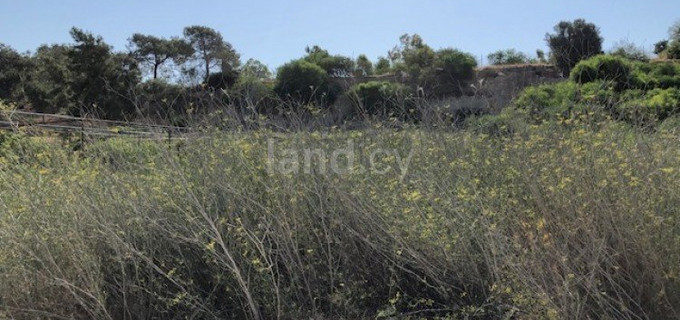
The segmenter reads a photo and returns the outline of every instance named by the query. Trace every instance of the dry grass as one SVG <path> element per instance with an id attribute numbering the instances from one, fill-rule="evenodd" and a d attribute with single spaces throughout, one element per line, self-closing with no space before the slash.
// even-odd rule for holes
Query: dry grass
<path id="1" fill-rule="evenodd" d="M 446 318 L 451 319 L 679 319 L 680 229 L 680 146 L 674 133 L 643 133 L 609 122 L 591 128 L 569 122 L 530 127 L 509 137 L 493 137 L 471 132 L 451 132 L 406 128 L 396 131 L 376 127 L 355 131 L 276 133 L 264 130 L 239 133 L 206 132 L 202 138 L 173 144 L 114 139 L 96 143 L 79 152 L 39 138 L 21 138 L 2 145 L 0 176 L 0 312 L 17 319 L 185 319 L 302 319 Z M 267 139 L 275 138 L 277 148 L 337 150 L 353 140 L 358 152 L 380 148 L 414 156 L 403 180 L 392 157 L 381 159 L 381 166 L 394 168 L 386 174 L 359 171 L 349 174 L 268 174 Z"/>

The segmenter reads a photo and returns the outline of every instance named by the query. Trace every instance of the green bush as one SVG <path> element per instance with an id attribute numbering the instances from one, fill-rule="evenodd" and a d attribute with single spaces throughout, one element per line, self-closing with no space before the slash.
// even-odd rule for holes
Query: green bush
<path id="1" fill-rule="evenodd" d="M 609 116 L 635 124 L 644 125 L 658 122 L 678 112 L 678 90 L 680 90 L 680 64 L 669 62 L 633 62 L 621 57 L 606 55 L 601 55 L 579 62 L 573 69 L 570 77 L 571 81 L 537 86 L 526 88 L 513 102 L 514 107 L 527 110 L 533 119 L 542 121 L 553 118 L 556 114 L 572 115 L 595 108 L 600 116 Z"/>
<path id="2" fill-rule="evenodd" d="M 648 63 L 635 63 L 631 78 L 632 87 L 644 90 L 650 90 L 656 88 L 665 88 L 680 87 L 680 64 L 673 62 L 659 61 Z"/>
<path id="3" fill-rule="evenodd" d="M 226 71 L 213 73 L 209 75 L 205 82 L 206 86 L 215 90 L 226 89 L 232 87 L 236 82 L 239 76 L 238 72 L 231 70 Z"/>
<path id="4" fill-rule="evenodd" d="M 404 85 L 388 82 L 370 81 L 358 84 L 351 87 L 346 94 L 354 103 L 356 113 L 364 113 L 370 115 L 404 115 L 404 112 L 409 112 L 403 108 L 411 94 L 410 89 Z"/>
<path id="5" fill-rule="evenodd" d="M 601 81 L 595 81 L 581 85 L 579 89 L 579 102 L 589 104 L 606 106 L 614 104 L 617 100 L 618 97 L 615 91 L 611 82 Z"/>
<path id="6" fill-rule="evenodd" d="M 526 110 L 532 118 L 540 120 L 551 118 L 556 114 L 565 112 L 569 107 L 575 103 L 578 96 L 578 86 L 572 82 L 561 82 L 554 84 L 548 84 L 526 88 L 513 102 L 513 106 L 519 109 Z"/>
<path id="7" fill-rule="evenodd" d="M 239 78 L 239 79 L 231 89 L 230 93 L 234 101 L 238 106 L 248 108 L 253 107 L 258 112 L 266 114 L 274 112 L 277 106 L 279 101 L 272 87 L 269 86 L 259 79 L 251 76 L 247 76 Z"/>
<path id="8" fill-rule="evenodd" d="M 525 53 L 517 51 L 514 49 L 508 49 L 504 50 L 499 50 L 487 55 L 487 59 L 491 65 L 501 65 L 524 64 L 529 63 L 530 59 Z"/>
<path id="9" fill-rule="evenodd" d="M 420 83 L 426 90 L 431 92 L 436 96 L 440 97 L 449 96 L 459 96 L 464 94 L 464 88 L 468 87 L 468 83 L 475 77 L 475 68 L 477 65 L 475 58 L 470 54 L 454 49 L 446 48 L 448 49 L 442 49 L 436 52 L 434 62 L 432 67 L 427 69 L 421 76 Z"/>
<path id="10" fill-rule="evenodd" d="M 283 65 L 279 68 L 277 74 L 276 83 L 274 90 L 281 98 L 304 103 L 316 102 L 317 103 L 332 103 L 336 96 L 337 92 L 331 92 L 330 87 L 329 76 L 325 70 L 316 64 L 302 60 L 296 60 Z"/>
<path id="11" fill-rule="evenodd" d="M 641 91 L 631 91 L 622 96 L 621 101 L 616 107 L 620 117 L 630 122 L 640 124 L 649 124 L 664 120 L 669 117 L 674 115 L 680 113 L 680 88 L 673 88 L 663 89 L 657 88 L 644 93 Z"/>
<path id="12" fill-rule="evenodd" d="M 680 64 L 672 62 L 669 63 L 661 62 L 659 63 L 655 63 L 650 66 L 652 66 L 650 74 L 655 80 L 656 87 L 661 88 L 667 88 L 680 87 Z"/>
<path id="13" fill-rule="evenodd" d="M 680 39 L 675 39 L 675 40 L 671 42 L 666 50 L 666 54 L 669 59 L 680 59 Z"/>
<path id="14" fill-rule="evenodd" d="M 580 62 L 572 69 L 570 76 L 571 80 L 581 84 L 591 82 L 598 80 L 605 81 L 610 81 L 615 83 L 615 89 L 620 91 L 631 86 L 631 79 L 632 63 L 628 60 L 619 56 L 605 55 L 599 55 Z"/>

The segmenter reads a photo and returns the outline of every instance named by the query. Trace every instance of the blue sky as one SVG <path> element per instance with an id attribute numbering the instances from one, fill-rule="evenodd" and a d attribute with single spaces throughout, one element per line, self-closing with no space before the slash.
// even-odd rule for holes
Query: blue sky
<path id="1" fill-rule="evenodd" d="M 399 36 L 404 33 L 418 33 L 433 48 L 454 47 L 473 54 L 478 58 L 499 49 L 515 48 L 533 55 L 536 49 L 546 49 L 544 37 L 558 21 L 583 18 L 598 25 L 605 40 L 605 50 L 620 40 L 629 40 L 650 50 L 656 41 L 667 37 L 669 27 L 680 18 L 680 1 L 662 0 L 635 1 L 631 0 L 576 0 L 570 1 L 536 0 L 523 1 L 423 0 L 419 1 L 379 0 L 305 1 L 301 0 L 275 1 L 252 0 L 248 1 L 199 1 L 151 0 L 147 1 L 115 0 L 104 1 L 96 0 L 0 0 L 0 41 L 20 51 L 33 50 L 41 44 L 71 42 L 68 31 L 73 25 L 100 35 L 117 50 L 125 50 L 127 39 L 135 32 L 167 37 L 181 35 L 183 27 L 196 24 L 209 26 L 221 32 L 242 56 L 242 61 L 255 57 L 272 68 L 303 55 L 305 46 L 317 44 L 333 53 L 355 57 L 363 52 L 373 60 L 397 44 Z"/>

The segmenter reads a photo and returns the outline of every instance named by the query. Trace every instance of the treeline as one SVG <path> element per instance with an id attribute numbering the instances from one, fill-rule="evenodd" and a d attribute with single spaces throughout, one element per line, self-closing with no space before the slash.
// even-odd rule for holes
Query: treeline
<path id="1" fill-rule="evenodd" d="M 226 87 L 233 84 L 241 67 L 238 53 L 224 40 L 219 32 L 203 26 L 191 26 L 184 29 L 184 36 L 168 39 L 136 33 L 129 38 L 129 52 L 115 52 L 101 37 L 77 28 L 70 29 L 73 44 L 42 45 L 32 54 L 20 54 L 8 46 L 0 45 L 0 60 L 2 64 L 0 76 L 0 99 L 40 112 L 69 114 L 82 116 L 87 114 L 112 119 L 123 119 L 148 114 L 150 101 L 156 98 L 162 100 L 176 98 L 177 91 L 191 88 L 197 84 Z M 166 96 L 158 98 L 159 85 Z"/>
<path id="2" fill-rule="evenodd" d="M 224 105 L 234 106 L 239 113 L 278 114 L 309 109 L 326 110 L 340 98 L 351 103 L 353 109 L 349 114 L 400 115 L 414 113 L 407 102 L 414 97 L 436 98 L 453 97 L 469 94 L 477 63 L 472 55 L 453 48 L 433 49 L 417 34 L 401 36 L 398 44 L 375 62 L 370 61 L 366 55 L 359 55 L 356 59 L 331 53 L 318 46 L 307 47 L 304 56 L 280 66 L 275 75 L 261 62 L 251 59 L 243 63 L 236 49 L 216 30 L 202 26 L 188 26 L 180 37 L 164 38 L 137 33 L 129 37 L 128 52 L 117 52 L 100 37 L 77 28 L 71 30 L 72 44 L 41 45 L 33 54 L 21 54 L 6 45 L 0 45 L 0 99 L 22 108 L 49 113 L 61 113 L 81 116 L 91 115 L 109 119 L 130 119 L 140 117 L 170 120 L 176 122 L 188 113 L 213 111 Z M 548 55 L 538 49 L 535 59 L 513 49 L 501 50 L 488 55 L 491 64 L 554 63 L 566 77 L 579 61 L 602 53 L 602 39 L 597 26 L 582 19 L 560 22 L 545 39 L 550 48 Z M 670 38 L 657 43 L 654 51 L 659 57 L 673 59 L 680 57 L 680 24 L 671 29 Z M 621 43 L 609 53 L 635 60 L 649 60 L 648 54 L 631 43 Z M 370 76 L 390 74 L 390 78 L 377 77 L 372 82 Z"/>
<path id="3" fill-rule="evenodd" d="M 206 103 L 206 98 L 214 99 L 217 93 L 222 104 L 236 105 L 260 113 L 279 113 L 305 106 L 328 107 L 349 90 L 341 79 L 365 78 L 377 74 L 399 74 L 397 84 L 388 82 L 356 87 L 352 92 L 378 95 L 378 100 L 384 100 L 384 94 L 400 92 L 410 95 L 418 90 L 440 96 L 461 95 L 466 82 L 473 78 L 476 62 L 472 55 L 453 49 L 433 50 L 418 34 L 401 36 L 399 44 L 389 51 L 389 57 L 382 57 L 374 64 L 363 54 L 354 59 L 340 55 L 334 55 L 319 46 L 307 47 L 303 57 L 285 64 L 278 69 L 274 80 L 272 72 L 262 62 L 252 59 L 242 64 L 238 52 L 215 30 L 200 25 L 184 28 L 184 36 L 167 39 L 145 34 L 133 34 L 129 40 L 129 52 L 116 52 L 100 37 L 77 28 L 71 30 L 73 44 L 43 45 L 32 54 L 20 54 L 8 46 L 2 45 L 0 51 L 2 73 L 0 81 L 0 99 L 39 112 L 97 116 L 112 119 L 126 119 L 139 116 L 159 116 L 164 119 L 194 111 L 198 108 L 211 109 Z"/>

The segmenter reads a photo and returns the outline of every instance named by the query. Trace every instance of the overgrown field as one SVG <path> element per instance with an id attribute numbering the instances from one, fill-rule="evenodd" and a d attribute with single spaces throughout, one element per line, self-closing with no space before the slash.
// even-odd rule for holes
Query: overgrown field
<path id="1" fill-rule="evenodd" d="M 265 131 L 232 133 L 206 132 L 202 138 L 170 143 L 119 138 L 95 142 L 77 151 L 57 139 L 4 134 L 0 161 L 0 315 L 18 319 L 420 319 L 679 319 L 680 311 L 680 133 L 671 129 L 641 131 L 610 120 L 586 126 L 573 121 L 557 121 L 487 136 L 488 130 L 436 131 L 408 128 L 397 131 L 376 127 L 355 131 L 277 133 Z M 353 149 L 353 162 L 345 153 L 333 164 L 333 151 Z"/>

